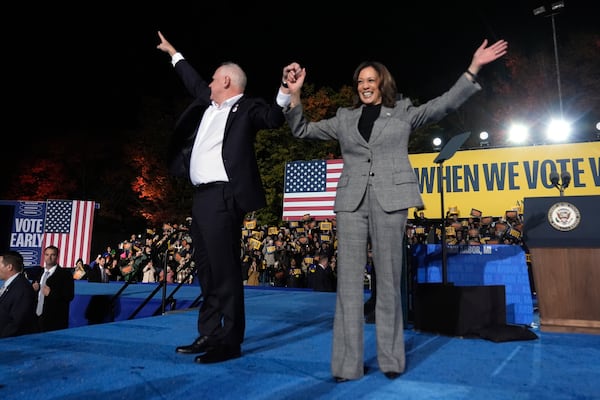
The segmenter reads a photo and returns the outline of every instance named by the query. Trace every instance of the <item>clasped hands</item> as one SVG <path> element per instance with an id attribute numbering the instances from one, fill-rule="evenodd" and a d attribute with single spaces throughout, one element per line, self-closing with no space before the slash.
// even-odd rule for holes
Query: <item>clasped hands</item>
<path id="1" fill-rule="evenodd" d="M 283 68 L 283 73 L 282 82 L 283 82 L 289 85 L 293 85 L 298 83 L 301 84 L 303 79 L 305 75 L 305 68 L 302 68 L 299 63 L 293 62 Z"/>

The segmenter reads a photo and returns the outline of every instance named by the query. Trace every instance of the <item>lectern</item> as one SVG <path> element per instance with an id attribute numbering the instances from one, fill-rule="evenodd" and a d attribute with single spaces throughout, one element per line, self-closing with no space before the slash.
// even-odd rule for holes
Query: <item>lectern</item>
<path id="1" fill-rule="evenodd" d="M 540 317 L 540 327 L 542 331 L 574 333 L 585 333 L 600 334 L 600 195 L 585 196 L 537 197 L 524 199 L 524 240 L 530 252 L 535 286 L 537 294 Z"/>

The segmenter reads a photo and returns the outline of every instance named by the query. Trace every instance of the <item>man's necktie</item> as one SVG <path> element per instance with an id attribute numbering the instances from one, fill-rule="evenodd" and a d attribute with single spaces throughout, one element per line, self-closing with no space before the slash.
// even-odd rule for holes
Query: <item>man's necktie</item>
<path id="1" fill-rule="evenodd" d="M 45 296 L 44 296 L 42 288 L 46 283 L 47 278 L 49 273 L 46 269 L 40 281 L 40 288 L 38 294 L 38 302 L 37 306 L 36 313 L 39 317 L 42 314 L 44 301 Z"/>

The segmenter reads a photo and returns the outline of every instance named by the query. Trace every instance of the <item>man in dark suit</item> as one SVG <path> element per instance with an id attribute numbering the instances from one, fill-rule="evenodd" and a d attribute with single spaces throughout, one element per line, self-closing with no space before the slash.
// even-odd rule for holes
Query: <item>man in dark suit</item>
<path id="1" fill-rule="evenodd" d="M 0 338 L 16 336 L 37 332 L 37 324 L 35 312 L 35 303 L 36 305 L 35 293 L 30 282 L 25 276 L 23 272 L 24 265 L 22 255 L 15 251 L 6 251 L 0 255 L 0 281 L 4 281 L 0 288 Z"/>
<path id="2" fill-rule="evenodd" d="M 87 277 L 88 282 L 99 283 L 104 283 L 108 282 L 108 277 L 106 273 L 106 258 L 99 254 L 96 259 L 91 264 L 90 262 L 90 267 L 88 272 Z"/>
<path id="3" fill-rule="evenodd" d="M 63 268 L 57 264 L 59 249 L 55 246 L 50 245 L 44 249 L 44 270 L 39 282 L 35 281 L 32 286 L 38 295 L 36 310 L 40 327 L 40 331 L 44 332 L 69 328 L 69 320 L 70 304 L 74 297 L 74 282 L 71 270 Z"/>
<path id="4" fill-rule="evenodd" d="M 328 292 L 336 292 L 336 280 L 334 272 L 329 264 L 329 257 L 326 253 L 322 253 L 319 257 L 317 265 L 315 266 L 313 279 L 312 282 L 313 286 L 313 290 L 317 291 Z"/>
<path id="5" fill-rule="evenodd" d="M 245 328 L 245 309 L 240 254 L 241 228 L 245 214 L 266 206 L 266 199 L 255 155 L 254 142 L 258 130 L 279 128 L 285 123 L 281 106 L 245 96 L 244 92 L 247 80 L 245 73 L 238 65 L 230 62 L 221 64 L 214 73 L 210 82 L 206 82 L 179 52 L 158 32 L 160 42 L 156 47 L 171 56 L 171 62 L 187 90 L 194 100 L 177 121 L 169 152 L 169 168 L 171 174 L 187 178 L 195 188 L 193 198 L 191 231 L 194 248 L 194 257 L 203 298 L 199 311 L 198 326 L 199 337 L 190 345 L 177 347 L 178 353 L 205 353 L 196 357 L 195 362 L 207 364 L 240 357 Z M 281 104 L 280 96 L 289 96 L 282 80 L 277 102 Z"/>

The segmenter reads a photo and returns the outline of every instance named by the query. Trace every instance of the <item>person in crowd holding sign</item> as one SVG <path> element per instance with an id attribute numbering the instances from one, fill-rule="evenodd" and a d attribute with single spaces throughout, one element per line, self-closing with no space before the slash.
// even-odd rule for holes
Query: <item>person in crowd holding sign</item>
<path id="1" fill-rule="evenodd" d="M 301 89 L 306 77 L 306 70 L 296 63 L 285 66 L 284 85 L 291 91 L 291 104 L 283 111 L 294 137 L 315 140 L 338 140 L 345 166 L 338 182 L 334 208 L 337 222 L 339 272 L 338 277 L 336 309 L 334 321 L 331 370 L 337 383 L 364 377 L 363 271 L 367 260 L 367 241 L 372 240 L 377 284 L 376 317 L 377 357 L 380 370 L 390 379 L 395 379 L 405 371 L 405 357 L 401 295 L 401 273 L 403 262 L 403 239 L 409 207 L 422 208 L 423 204 L 417 180 L 408 156 L 408 144 L 411 133 L 419 127 L 439 121 L 459 107 L 481 88 L 476 76 L 483 66 L 506 54 L 507 42 L 500 40 L 489 46 L 486 39 L 476 50 L 467 69 L 446 93 L 419 106 L 414 106 L 410 99 L 397 99 L 398 90 L 393 76 L 383 64 L 373 61 L 365 61 L 356 68 L 353 77 L 354 103 L 351 107 L 338 109 L 334 117 L 311 123 L 304 115 L 301 100 Z"/>

